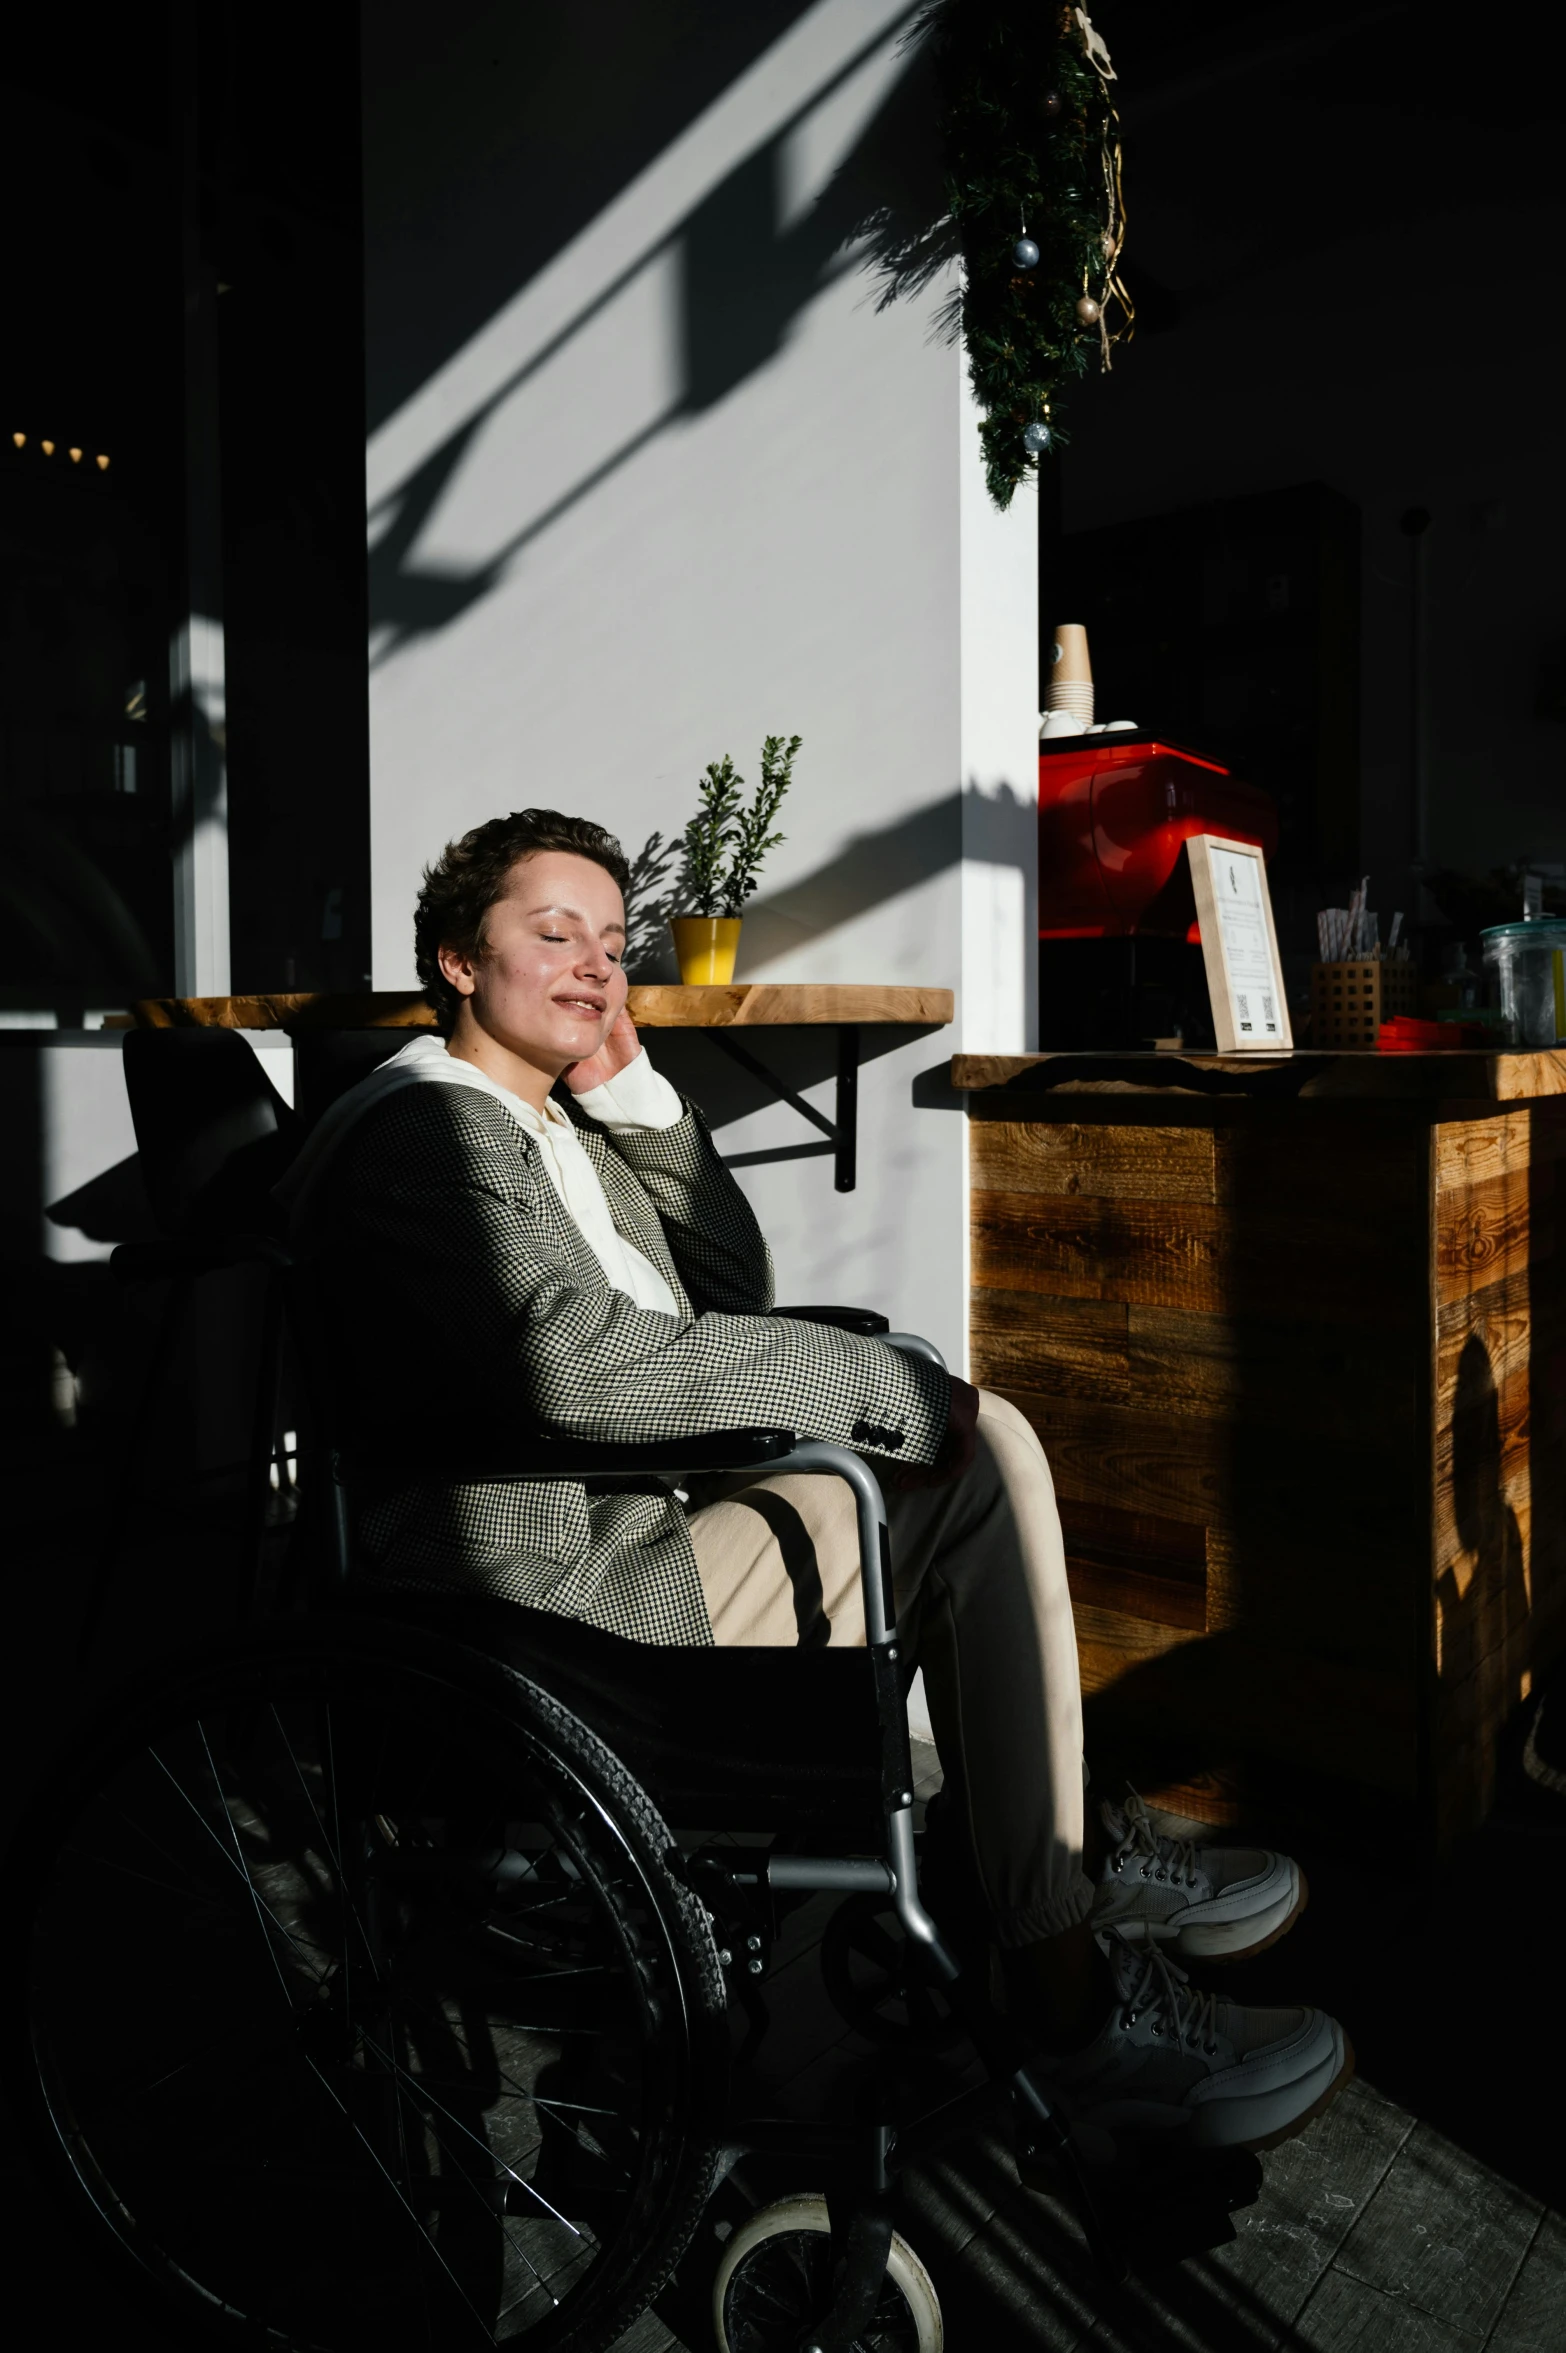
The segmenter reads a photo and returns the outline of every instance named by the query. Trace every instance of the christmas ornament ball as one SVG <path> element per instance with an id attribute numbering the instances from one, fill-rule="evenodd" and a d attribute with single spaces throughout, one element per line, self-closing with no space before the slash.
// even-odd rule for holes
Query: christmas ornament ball
<path id="1" fill-rule="evenodd" d="M 1052 433 L 1049 424 L 1043 420 L 1037 420 L 1027 425 L 1022 436 L 1024 448 L 1032 455 L 1042 455 L 1052 446 Z"/>
<path id="2" fill-rule="evenodd" d="M 1040 260 L 1040 248 L 1032 238 L 1025 235 L 1016 240 L 1012 252 L 1012 259 L 1015 266 L 1022 271 L 1034 268 Z"/>
<path id="3" fill-rule="evenodd" d="M 1040 112 L 1045 119 L 1052 121 L 1059 118 L 1063 108 L 1063 101 L 1059 90 L 1049 89 L 1044 92 L 1040 100 Z"/>
<path id="4" fill-rule="evenodd" d="M 1090 296 L 1085 294 L 1076 304 L 1076 315 L 1080 323 L 1085 327 L 1092 327 L 1098 325 L 1102 316 L 1100 304 Z"/>

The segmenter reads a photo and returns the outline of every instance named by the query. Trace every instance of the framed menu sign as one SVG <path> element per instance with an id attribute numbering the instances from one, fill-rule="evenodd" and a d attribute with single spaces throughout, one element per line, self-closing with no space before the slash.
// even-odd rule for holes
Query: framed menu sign
<path id="1" fill-rule="evenodd" d="M 1222 1052 L 1292 1051 L 1292 1040 L 1263 856 L 1255 845 L 1199 834 L 1187 842 L 1217 1045 Z"/>

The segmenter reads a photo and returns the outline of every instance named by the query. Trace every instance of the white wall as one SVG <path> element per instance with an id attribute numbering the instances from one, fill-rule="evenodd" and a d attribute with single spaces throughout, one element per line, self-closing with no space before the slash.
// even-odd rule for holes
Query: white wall
<path id="1" fill-rule="evenodd" d="M 837 1196 L 827 1158 L 748 1168 L 741 1174 L 775 1246 L 781 1295 L 876 1303 L 963 1361 L 965 1329 L 965 1123 L 957 1105 L 915 1107 L 912 1086 L 959 1045 L 1021 1048 L 1028 1023 L 1036 760 L 1036 518 L 1030 494 L 1002 519 L 986 505 L 960 353 L 930 340 L 935 295 L 882 313 L 851 252 L 822 257 L 776 334 L 716 397 L 694 380 L 692 350 L 727 331 L 722 314 L 692 315 L 699 238 L 764 168 L 776 208 L 757 271 L 784 269 L 816 207 L 907 71 L 897 38 L 909 11 L 880 0 L 826 0 L 800 17 L 372 433 L 368 458 L 371 542 L 397 546 L 394 610 L 371 635 L 372 857 L 376 986 L 411 981 L 410 913 L 422 863 L 468 825 L 529 802 L 574 808 L 616 828 L 630 849 L 688 816 L 700 768 L 729 751 L 751 779 L 765 732 L 804 736 L 795 790 L 741 951 L 741 977 L 931 983 L 958 991 L 958 1026 L 867 1064 L 862 1077 L 859 1190 Z M 774 1106 L 722 1127 L 726 1152 L 795 1144 L 808 1133 L 788 1109 Z M 372 403 L 377 304 L 395 293 L 385 262 L 371 273 Z M 367 235 L 392 234 L 371 175 Z M 431 202 L 418 234 L 439 240 L 449 216 Z M 741 258 L 733 277 L 740 314 L 752 291 Z"/>

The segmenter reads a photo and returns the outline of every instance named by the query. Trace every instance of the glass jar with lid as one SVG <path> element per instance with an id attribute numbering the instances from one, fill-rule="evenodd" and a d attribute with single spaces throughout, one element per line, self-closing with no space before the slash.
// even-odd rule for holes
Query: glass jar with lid
<path id="1" fill-rule="evenodd" d="M 1482 954 L 1486 980 L 1504 1018 L 1509 1043 L 1522 1047 L 1547 1047 L 1566 1043 L 1566 920 L 1538 917 L 1488 927 L 1482 934 Z"/>

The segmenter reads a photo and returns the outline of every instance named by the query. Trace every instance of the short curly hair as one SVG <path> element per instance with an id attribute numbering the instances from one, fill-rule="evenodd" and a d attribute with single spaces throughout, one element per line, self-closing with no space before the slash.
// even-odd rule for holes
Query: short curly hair
<path id="1" fill-rule="evenodd" d="M 587 820 L 548 810 L 528 809 L 488 821 L 446 846 L 440 857 L 426 869 L 414 916 L 415 955 L 418 980 L 444 1034 L 451 1034 L 463 999 L 441 972 L 437 952 L 446 945 L 472 957 L 481 951 L 485 915 L 506 893 L 509 875 L 518 862 L 539 851 L 560 851 L 592 860 L 609 873 L 625 895 L 631 871 L 619 841 L 603 828 Z"/>

